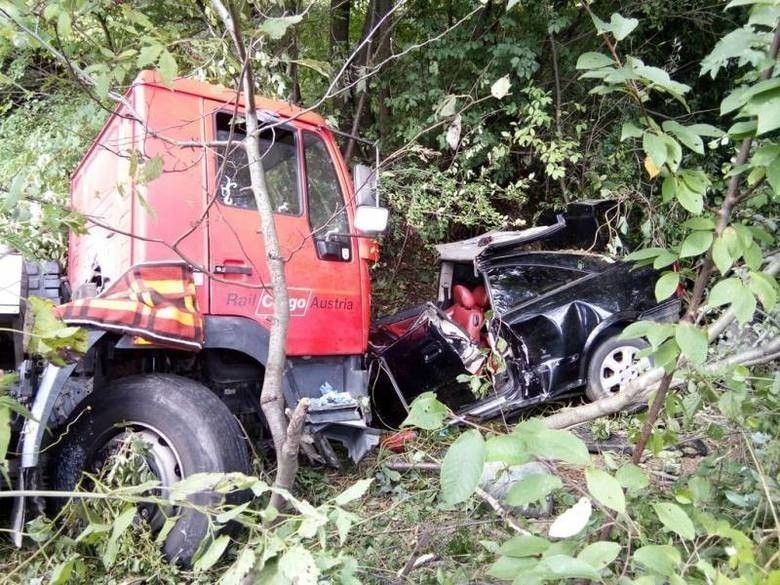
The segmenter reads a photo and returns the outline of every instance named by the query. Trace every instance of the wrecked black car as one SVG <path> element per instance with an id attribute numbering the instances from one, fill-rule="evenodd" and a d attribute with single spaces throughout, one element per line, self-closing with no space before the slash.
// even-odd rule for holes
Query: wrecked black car
<path id="1" fill-rule="evenodd" d="M 650 365 L 650 359 L 636 354 L 648 344 L 642 339 L 619 339 L 620 333 L 629 324 L 641 319 L 676 321 L 680 307 L 678 298 L 658 304 L 653 293 L 657 272 L 595 252 L 604 248 L 610 237 L 604 228 L 615 205 L 609 201 L 583 201 L 572 204 L 550 225 L 513 232 L 493 232 L 472 239 L 436 246 L 441 260 L 437 300 L 376 321 L 371 334 L 372 355 L 380 373 L 372 391 L 378 422 L 393 428 L 403 420 L 414 397 L 431 390 L 456 413 L 482 419 L 511 414 L 525 407 L 583 391 L 592 401 L 613 394 Z M 474 378 L 489 379 L 490 384 L 474 383 Z M 482 395 L 474 389 L 488 388 Z"/>

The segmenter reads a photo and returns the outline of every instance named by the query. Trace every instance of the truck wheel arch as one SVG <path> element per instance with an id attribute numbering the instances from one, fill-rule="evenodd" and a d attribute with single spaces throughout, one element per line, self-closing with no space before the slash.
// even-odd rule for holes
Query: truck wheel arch
<path id="1" fill-rule="evenodd" d="M 254 359 L 265 368 L 267 364 L 270 332 L 255 321 L 246 317 L 224 316 L 206 316 L 204 322 L 205 340 L 204 349 L 226 349 L 241 352 Z"/>

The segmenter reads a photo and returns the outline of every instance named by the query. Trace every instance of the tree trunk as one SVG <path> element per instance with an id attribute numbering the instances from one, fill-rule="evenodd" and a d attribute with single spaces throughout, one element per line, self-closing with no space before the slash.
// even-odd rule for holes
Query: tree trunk
<path id="1" fill-rule="evenodd" d="M 243 143 L 246 150 L 252 190 L 260 216 L 260 228 L 263 235 L 274 300 L 267 361 L 261 394 L 261 407 L 274 442 L 277 459 L 277 470 L 274 485 L 287 490 L 291 489 L 297 468 L 297 450 L 290 447 L 299 443 L 302 424 L 290 425 L 290 431 L 299 433 L 291 438 L 288 428 L 283 393 L 283 377 L 286 358 L 285 351 L 286 338 L 289 320 L 289 306 L 284 262 L 274 222 L 273 211 L 266 184 L 259 141 L 259 127 L 255 100 L 254 83 L 251 65 L 247 63 L 248 55 L 239 26 L 239 19 L 219 0 L 212 0 L 212 4 L 232 38 L 238 59 L 243 65 L 244 73 L 241 81 L 245 104 L 245 115 L 247 135 Z M 300 409 L 296 408 L 296 422 L 300 420 Z M 281 506 L 278 496 L 273 502 Z"/>
<path id="2" fill-rule="evenodd" d="M 331 63 L 342 60 L 344 58 L 349 47 L 349 28 L 351 5 L 351 0 L 331 0 L 330 7 L 330 36 L 329 55 Z"/>
<path id="3" fill-rule="evenodd" d="M 301 94 L 299 78 L 299 68 L 296 62 L 299 58 L 298 35 L 296 27 L 290 27 L 288 34 L 289 42 L 289 47 L 288 51 L 289 59 L 287 68 L 287 72 L 291 85 L 288 100 L 295 105 L 301 105 Z M 298 0 L 288 0 L 286 13 L 293 15 L 298 13 Z"/>
<path id="4" fill-rule="evenodd" d="M 388 133 L 391 116 L 391 112 L 387 102 L 389 95 L 388 87 L 381 79 L 377 79 L 376 83 L 378 87 L 378 110 L 377 123 L 380 139 L 386 138 Z M 380 27 L 378 31 L 378 43 L 375 62 L 382 63 L 391 56 L 391 44 L 393 24 L 386 20 Z M 389 12 L 392 7 L 392 0 L 377 0 L 377 6 L 378 18 L 382 18 Z"/>

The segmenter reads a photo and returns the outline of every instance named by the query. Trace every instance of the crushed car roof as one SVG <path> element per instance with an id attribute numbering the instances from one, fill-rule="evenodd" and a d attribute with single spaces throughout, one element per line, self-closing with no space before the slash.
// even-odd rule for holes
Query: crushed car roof
<path id="1" fill-rule="evenodd" d="M 521 231 L 492 231 L 468 239 L 437 245 L 435 247 L 442 261 L 463 262 L 472 262 L 482 254 L 486 252 L 528 243 L 548 237 L 566 228 L 566 222 L 563 215 L 558 215 L 556 224 L 544 226 L 535 226 Z"/>

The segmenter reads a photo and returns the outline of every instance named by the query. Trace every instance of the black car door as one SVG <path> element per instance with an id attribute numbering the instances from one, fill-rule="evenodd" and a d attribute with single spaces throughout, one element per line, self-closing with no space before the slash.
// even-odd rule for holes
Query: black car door
<path id="1" fill-rule="evenodd" d="M 578 359 L 587 334 L 599 320 L 598 315 L 577 301 L 576 295 L 569 294 L 572 284 L 588 276 L 587 272 L 569 268 L 539 264 L 502 264 L 488 267 L 485 273 L 495 317 L 502 325 L 495 330 L 501 330 L 511 347 L 516 363 L 507 365 L 512 372 L 516 389 L 522 390 L 518 398 L 530 399 L 542 394 L 554 393 L 558 389 L 571 386 L 578 373 Z"/>

